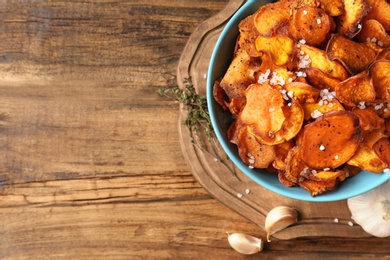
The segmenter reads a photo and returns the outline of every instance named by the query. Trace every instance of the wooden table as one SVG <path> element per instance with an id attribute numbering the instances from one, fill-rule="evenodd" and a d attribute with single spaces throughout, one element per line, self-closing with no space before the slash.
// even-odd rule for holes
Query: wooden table
<path id="1" fill-rule="evenodd" d="M 0 259 L 158 259 L 236 259 L 245 258 L 229 248 L 225 232 L 240 232 L 266 238 L 261 223 L 254 223 L 216 201 L 195 180 L 181 152 L 177 124 L 179 112 L 178 103 L 159 97 L 157 90 L 175 85 L 179 58 L 190 35 L 200 23 L 218 13 L 227 4 L 228 0 L 197 0 L 45 1 L 41 0 L 21 1 L 0 1 Z M 269 242 L 259 257 L 266 259 L 287 258 L 323 259 L 330 257 L 349 259 L 389 257 L 390 252 L 389 239 L 302 238 Z"/>

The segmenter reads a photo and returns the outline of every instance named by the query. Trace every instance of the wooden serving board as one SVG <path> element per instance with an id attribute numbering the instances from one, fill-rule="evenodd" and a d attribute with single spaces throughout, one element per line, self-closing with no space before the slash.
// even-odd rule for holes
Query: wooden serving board
<path id="1" fill-rule="evenodd" d="M 289 239 L 301 237 L 316 237 L 321 236 L 344 237 L 370 237 L 359 225 L 350 226 L 351 216 L 346 200 L 326 203 L 322 202 L 305 202 L 284 197 L 262 187 L 253 181 L 234 166 L 231 162 L 226 160 L 216 161 L 215 154 L 220 158 L 224 158 L 224 153 L 218 143 L 214 148 L 210 145 L 203 149 L 191 142 L 192 133 L 181 122 L 187 117 L 181 106 L 178 126 L 181 145 L 183 154 L 190 167 L 195 178 L 213 197 L 263 228 L 266 214 L 274 207 L 282 205 L 295 207 L 300 214 L 298 223 L 272 236 L 278 239 Z M 231 0 L 220 13 L 201 24 L 192 34 L 183 52 L 178 65 L 177 78 L 179 86 L 183 88 L 183 82 L 185 78 L 191 77 L 193 83 L 199 94 L 205 94 L 207 70 L 212 51 L 220 33 L 228 20 L 240 6 L 246 2 L 242 0 Z M 337 217 L 338 223 L 334 222 Z"/>

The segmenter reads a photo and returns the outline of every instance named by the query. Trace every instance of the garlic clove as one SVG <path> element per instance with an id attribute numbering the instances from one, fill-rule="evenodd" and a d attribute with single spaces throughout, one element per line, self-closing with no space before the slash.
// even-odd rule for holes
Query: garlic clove
<path id="1" fill-rule="evenodd" d="M 298 211 L 295 209 L 290 207 L 284 206 L 278 206 L 274 208 L 267 214 L 265 221 L 265 229 L 267 233 L 267 242 L 271 242 L 270 237 L 272 235 L 279 231 L 280 231 L 291 225 L 298 222 Z"/>
<path id="2" fill-rule="evenodd" d="M 351 213 L 351 218 L 359 225 L 368 233 L 376 237 L 386 237 L 390 236 L 390 181 L 389 181 L 372 190 L 358 196 L 351 198 L 347 200 L 348 207 Z"/>
<path id="3" fill-rule="evenodd" d="M 227 233 L 228 237 L 228 241 L 231 247 L 238 252 L 245 255 L 249 255 L 257 253 L 263 250 L 263 241 L 259 238 L 252 236 L 240 233 L 235 233 L 231 234 Z"/>

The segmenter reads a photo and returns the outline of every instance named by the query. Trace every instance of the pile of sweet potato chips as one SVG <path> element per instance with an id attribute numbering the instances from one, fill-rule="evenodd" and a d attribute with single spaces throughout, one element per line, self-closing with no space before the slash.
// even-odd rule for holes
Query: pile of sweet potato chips
<path id="1" fill-rule="evenodd" d="M 390 167 L 390 38 L 390 4 L 385 0 L 283 0 L 261 6 L 257 12 L 241 21 L 239 25 L 239 33 L 233 59 L 225 75 L 214 83 L 214 98 L 225 110 L 229 110 L 235 119 L 228 131 L 229 140 L 238 146 L 239 157 L 251 168 L 264 168 L 273 174 L 277 174 L 280 182 L 287 186 L 300 186 L 314 196 L 336 188 L 337 184 L 365 170 L 375 173 L 388 172 Z"/>

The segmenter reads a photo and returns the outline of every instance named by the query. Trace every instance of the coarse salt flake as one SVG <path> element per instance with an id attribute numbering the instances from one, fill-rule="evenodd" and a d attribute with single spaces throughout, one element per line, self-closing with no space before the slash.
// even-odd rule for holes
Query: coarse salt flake
<path id="1" fill-rule="evenodd" d="M 304 10 L 303 13 L 305 15 L 309 12 L 306 10 Z"/>
<path id="2" fill-rule="evenodd" d="M 254 169 L 254 166 L 250 165 L 252 166 L 247 167 L 250 169 Z"/>
<path id="3" fill-rule="evenodd" d="M 349 226 L 353 226 L 354 225 L 353 222 L 349 221 L 348 224 Z"/>
<path id="4" fill-rule="evenodd" d="M 302 39 L 298 41 L 300 42 L 299 43 L 303 45 L 307 42 L 303 39 Z"/>
<path id="5" fill-rule="evenodd" d="M 334 158 L 334 159 L 338 160 L 339 158 L 339 156 L 337 154 Z"/>
<path id="6" fill-rule="evenodd" d="M 388 168 L 386 168 L 386 170 L 385 168 L 383 172 L 386 173 L 390 173 L 390 169 Z"/>
<path id="7" fill-rule="evenodd" d="M 317 24 L 321 24 L 321 19 L 317 19 Z"/>
<path id="8" fill-rule="evenodd" d="M 339 219 L 337 218 L 335 218 L 334 221 L 335 223 L 339 223 Z"/>
<path id="9" fill-rule="evenodd" d="M 245 190 L 246 194 L 250 194 L 251 190 L 249 189 L 247 189 Z"/>
<path id="10" fill-rule="evenodd" d="M 322 145 L 318 148 L 322 151 L 326 150 L 325 149 L 325 146 L 323 145 Z"/>
<path id="11" fill-rule="evenodd" d="M 366 102 L 363 101 L 359 102 L 360 103 L 356 106 L 361 109 L 365 109 L 366 108 L 365 103 Z"/>
<path id="12" fill-rule="evenodd" d="M 274 112 L 275 110 L 275 108 L 271 107 L 270 109 L 269 107 L 269 112 Z"/>
<path id="13" fill-rule="evenodd" d="M 315 111 L 311 113 L 311 117 L 314 119 L 315 119 L 323 115 L 320 111 L 316 110 L 313 110 Z"/>
<path id="14" fill-rule="evenodd" d="M 243 196 L 241 193 L 237 193 L 237 197 L 240 198 L 244 197 Z"/>

